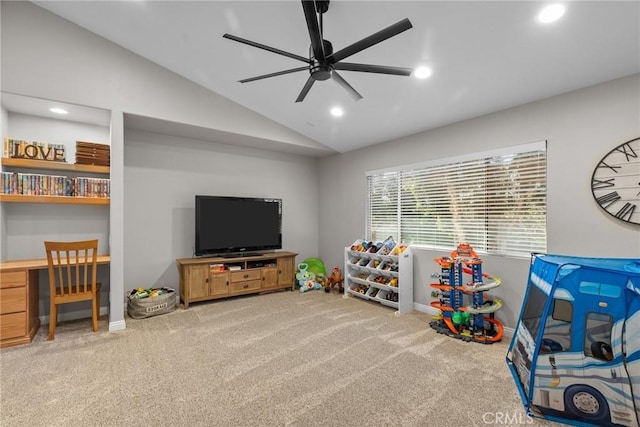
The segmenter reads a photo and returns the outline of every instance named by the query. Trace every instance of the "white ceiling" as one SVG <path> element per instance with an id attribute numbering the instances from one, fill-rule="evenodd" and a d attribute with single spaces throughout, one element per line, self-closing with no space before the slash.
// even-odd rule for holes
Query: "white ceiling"
<path id="1" fill-rule="evenodd" d="M 110 113 L 108 110 L 93 108 L 82 105 L 73 104 L 36 98 L 8 93 L 1 93 L 1 104 L 9 112 L 45 117 L 56 120 L 65 120 L 108 127 L 110 124 Z M 66 116 L 49 111 L 53 106 L 67 111 Z"/>
<path id="2" fill-rule="evenodd" d="M 345 71 L 339 72 L 364 98 L 356 103 L 341 86 L 330 80 L 316 83 L 302 103 L 294 103 L 309 74 L 304 71 L 242 84 L 236 80 L 302 66 L 302 62 L 222 38 L 223 33 L 228 33 L 302 56 L 307 57 L 310 41 L 300 1 L 263 1 L 34 1 L 39 5 L 164 67 L 339 152 L 349 151 L 628 75 L 640 72 L 640 1 L 565 1 L 566 12 L 558 22 L 544 25 L 537 22 L 536 15 L 549 2 L 505 1 L 360 1 L 331 0 L 329 11 L 324 15 L 324 38 L 331 41 L 335 52 L 406 17 L 412 21 L 413 28 L 348 58 L 350 62 L 413 68 L 423 63 L 433 69 L 433 75 L 427 79 Z M 345 112 L 340 119 L 328 114 L 332 106 L 341 106 Z"/>

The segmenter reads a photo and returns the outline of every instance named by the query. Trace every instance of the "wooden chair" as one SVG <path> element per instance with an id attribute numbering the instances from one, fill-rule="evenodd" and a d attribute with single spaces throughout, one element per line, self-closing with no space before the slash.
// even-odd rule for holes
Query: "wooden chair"
<path id="1" fill-rule="evenodd" d="M 98 332 L 98 321 L 100 306 L 100 290 L 101 286 L 97 281 L 97 261 L 98 239 L 94 240 L 71 242 L 44 242 L 47 255 L 50 290 L 50 318 L 48 340 L 53 340 L 57 321 L 57 305 L 86 300 L 92 300 L 92 313 L 93 331 Z"/>

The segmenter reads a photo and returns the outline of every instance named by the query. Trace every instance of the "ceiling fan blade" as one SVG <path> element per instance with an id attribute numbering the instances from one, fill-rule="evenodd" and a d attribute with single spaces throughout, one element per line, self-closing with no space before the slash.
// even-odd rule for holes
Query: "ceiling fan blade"
<path id="1" fill-rule="evenodd" d="M 306 67 L 300 67 L 281 71 L 267 74 L 254 77 L 241 80 L 238 81 L 241 83 L 245 83 L 254 81 L 267 78 L 278 76 L 295 72 L 302 71 L 308 71 L 309 67 L 305 66 Z"/>
<path id="2" fill-rule="evenodd" d="M 294 59 L 302 61 L 306 63 L 311 63 L 310 59 L 272 47 L 259 43 L 248 40 L 240 37 L 225 33 L 222 37 L 258 48 L 266 50 L 270 52 L 278 54 Z"/>
<path id="3" fill-rule="evenodd" d="M 341 60 L 394 36 L 412 28 L 412 25 L 408 18 L 402 20 L 371 35 L 340 50 L 327 57 L 327 60 L 332 63 L 336 63 Z"/>
<path id="4" fill-rule="evenodd" d="M 404 76 L 410 76 L 413 71 L 412 69 L 399 67 L 388 66 L 372 65 L 364 64 L 348 63 L 340 62 L 333 65 L 333 68 L 339 70 L 350 71 L 367 72 L 384 74 Z"/>
<path id="5" fill-rule="evenodd" d="M 298 103 L 298 102 L 302 102 L 313 85 L 315 81 L 310 75 L 304 86 L 295 102 Z"/>
<path id="6" fill-rule="evenodd" d="M 363 97 L 347 82 L 334 70 L 333 72 L 332 70 L 332 79 L 334 80 L 348 92 L 352 97 L 355 101 L 359 101 Z"/>
<path id="7" fill-rule="evenodd" d="M 316 10 L 315 1 L 311 0 L 301 0 L 306 20 L 311 42 L 311 46 L 313 51 L 314 57 L 317 61 L 322 62 L 325 60 L 323 41 L 323 38 L 320 29 Z"/>

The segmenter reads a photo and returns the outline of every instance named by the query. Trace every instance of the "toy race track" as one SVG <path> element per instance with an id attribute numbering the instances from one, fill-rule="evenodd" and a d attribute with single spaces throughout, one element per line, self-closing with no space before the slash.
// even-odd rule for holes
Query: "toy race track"
<path id="1" fill-rule="evenodd" d="M 482 260 L 478 258 L 472 247 L 467 244 L 460 244 L 457 249 L 452 252 L 450 257 L 444 257 L 433 260 L 441 266 L 441 272 L 438 276 L 440 281 L 429 286 L 437 290 L 432 292 L 432 296 L 439 299 L 432 302 L 431 306 L 439 310 L 440 314 L 430 323 L 430 327 L 440 333 L 467 341 L 471 341 L 489 344 L 500 341 L 503 337 L 504 329 L 503 325 L 494 317 L 494 313 L 502 307 L 502 300 L 495 298 L 491 298 L 486 292 L 501 285 L 501 279 L 482 273 Z M 464 283 L 464 274 L 471 275 L 471 282 Z M 490 279 L 487 283 L 483 282 L 484 278 Z"/>

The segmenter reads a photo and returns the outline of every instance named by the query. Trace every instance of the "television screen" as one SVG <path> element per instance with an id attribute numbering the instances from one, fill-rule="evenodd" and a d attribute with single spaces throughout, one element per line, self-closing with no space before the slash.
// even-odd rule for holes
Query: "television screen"
<path id="1" fill-rule="evenodd" d="M 281 225 L 282 205 L 282 199 L 215 196 L 196 195 L 195 202 L 195 256 L 235 253 L 281 249 L 282 245 Z"/>

